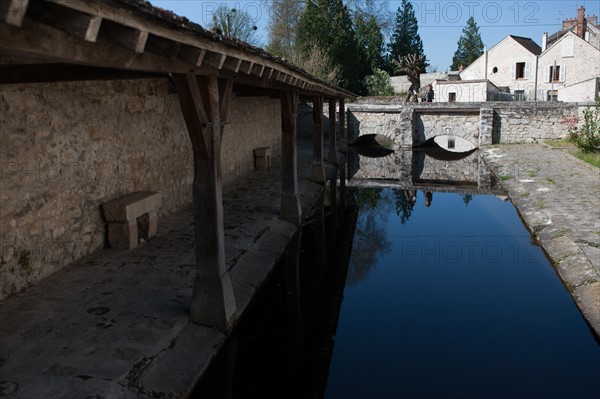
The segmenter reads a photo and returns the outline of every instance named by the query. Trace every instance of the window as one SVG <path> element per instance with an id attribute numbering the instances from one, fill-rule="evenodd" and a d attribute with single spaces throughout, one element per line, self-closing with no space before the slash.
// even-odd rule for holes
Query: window
<path id="1" fill-rule="evenodd" d="M 449 102 L 456 102 L 456 93 L 449 93 L 448 98 L 449 98 Z"/>
<path id="2" fill-rule="evenodd" d="M 545 82 L 564 82 L 565 80 L 565 72 L 566 68 L 562 65 L 554 65 L 552 66 L 548 66 L 545 72 Z"/>
<path id="3" fill-rule="evenodd" d="M 492 73 L 495 74 L 498 72 L 498 68 L 496 67 L 495 66 L 492 70 Z"/>
<path id="4" fill-rule="evenodd" d="M 547 101 L 557 101 L 558 99 L 558 91 L 556 90 L 552 90 L 554 91 L 549 90 L 548 92 L 547 90 Z"/>
<path id="5" fill-rule="evenodd" d="M 515 78 L 518 79 L 524 79 L 525 77 L 525 62 L 518 62 L 520 63 L 516 63 L 516 74 Z"/>
<path id="6" fill-rule="evenodd" d="M 513 64 L 512 71 L 512 78 L 516 80 L 517 79 L 530 79 L 531 63 L 529 62 L 519 62 L 515 64 Z"/>
<path id="7" fill-rule="evenodd" d="M 525 90 L 515 90 L 514 93 L 514 100 L 517 101 L 525 101 Z"/>

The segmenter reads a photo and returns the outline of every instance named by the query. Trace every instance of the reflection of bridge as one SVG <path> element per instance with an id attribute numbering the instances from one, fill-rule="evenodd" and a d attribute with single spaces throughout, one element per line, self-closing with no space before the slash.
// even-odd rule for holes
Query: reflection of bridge
<path id="1" fill-rule="evenodd" d="M 415 190 L 451 192 L 478 194 L 504 194 L 493 175 L 477 151 L 459 160 L 439 160 L 427 155 L 425 151 L 419 150 L 405 150 L 395 152 L 384 158 L 367 158 L 354 153 L 350 157 L 350 185 L 366 187 L 390 187 Z"/>

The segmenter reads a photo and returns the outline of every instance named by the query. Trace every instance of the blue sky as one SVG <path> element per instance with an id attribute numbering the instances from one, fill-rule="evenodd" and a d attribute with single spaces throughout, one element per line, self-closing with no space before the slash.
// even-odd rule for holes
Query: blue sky
<path id="1" fill-rule="evenodd" d="M 430 63 L 430 69 L 445 71 L 450 65 L 460 36 L 468 18 L 472 15 L 478 24 L 484 45 L 491 47 L 509 34 L 529 37 L 541 45 L 541 37 L 543 32 L 553 33 L 560 29 L 562 20 L 568 18 L 577 18 L 577 8 L 583 4 L 586 9 L 586 15 L 600 15 L 600 0 L 553 0 L 533 1 L 507 0 L 485 1 L 448 1 L 416 0 L 412 2 L 419 25 L 419 33 L 423 41 L 425 53 Z M 259 43 L 265 45 L 268 39 L 269 9 L 270 2 L 263 0 L 212 1 L 194 0 L 151 0 L 152 4 L 172 11 L 205 27 L 212 26 L 212 13 L 220 4 L 225 3 L 230 7 L 245 11 L 253 17 L 258 28 Z M 401 0 L 388 0 L 390 10 L 394 12 L 401 5 Z"/>

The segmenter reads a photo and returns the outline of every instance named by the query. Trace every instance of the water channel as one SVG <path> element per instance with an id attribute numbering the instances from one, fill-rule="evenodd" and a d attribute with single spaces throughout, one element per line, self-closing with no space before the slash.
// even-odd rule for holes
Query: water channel
<path id="1" fill-rule="evenodd" d="M 282 263 L 228 345 L 200 383 L 193 397 L 328 398 L 358 399 L 421 398 L 600 398 L 600 345 L 542 251 L 527 230 L 510 202 L 476 152 L 460 160 L 439 159 L 417 151 L 398 151 L 383 158 L 367 158 L 355 154 L 347 206 L 342 209 L 343 221 L 333 242 L 334 231 L 328 231 L 327 256 L 315 249 L 314 224 L 304 227 L 300 247 L 298 301 L 290 301 L 289 269 Z"/>

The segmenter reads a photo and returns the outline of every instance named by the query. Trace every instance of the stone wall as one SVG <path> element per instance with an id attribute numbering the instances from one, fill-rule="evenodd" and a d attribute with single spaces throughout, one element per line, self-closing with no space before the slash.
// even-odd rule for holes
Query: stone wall
<path id="1" fill-rule="evenodd" d="M 192 151 L 176 94 L 170 94 L 166 80 L 140 80 L 136 81 L 87 82 L 10 85 L 0 87 L 0 300 L 50 275 L 68 264 L 105 246 L 105 225 L 99 205 L 133 191 L 144 190 L 160 191 L 163 198 L 159 218 L 190 204 L 193 173 Z M 223 145 L 223 172 L 225 184 L 252 169 L 253 157 L 252 149 L 261 146 L 272 146 L 274 156 L 280 152 L 280 108 L 277 100 L 243 98 L 234 100 L 231 124 L 226 129 Z"/>
<path id="2" fill-rule="evenodd" d="M 566 125 L 561 122 L 564 116 L 575 115 L 578 111 L 577 105 L 556 103 L 507 103 L 507 105 L 500 107 L 493 106 L 494 112 L 494 120 L 492 133 L 493 143 L 510 144 L 535 142 L 540 140 L 557 139 L 566 137 L 567 131 Z"/>
<path id="3" fill-rule="evenodd" d="M 578 105 L 569 103 L 497 102 L 468 103 L 462 104 L 434 103 L 414 105 L 392 104 L 368 104 L 363 102 L 348 105 L 348 132 L 349 138 L 367 134 L 381 134 L 390 137 L 399 145 L 405 147 L 420 143 L 436 135 L 447 134 L 445 129 L 450 129 L 450 134 L 466 138 L 476 146 L 480 145 L 480 131 L 484 129 L 481 144 L 516 143 L 525 143 L 548 139 L 556 139 L 565 137 L 567 132 L 565 125 L 561 123 L 564 116 L 578 114 Z"/>

